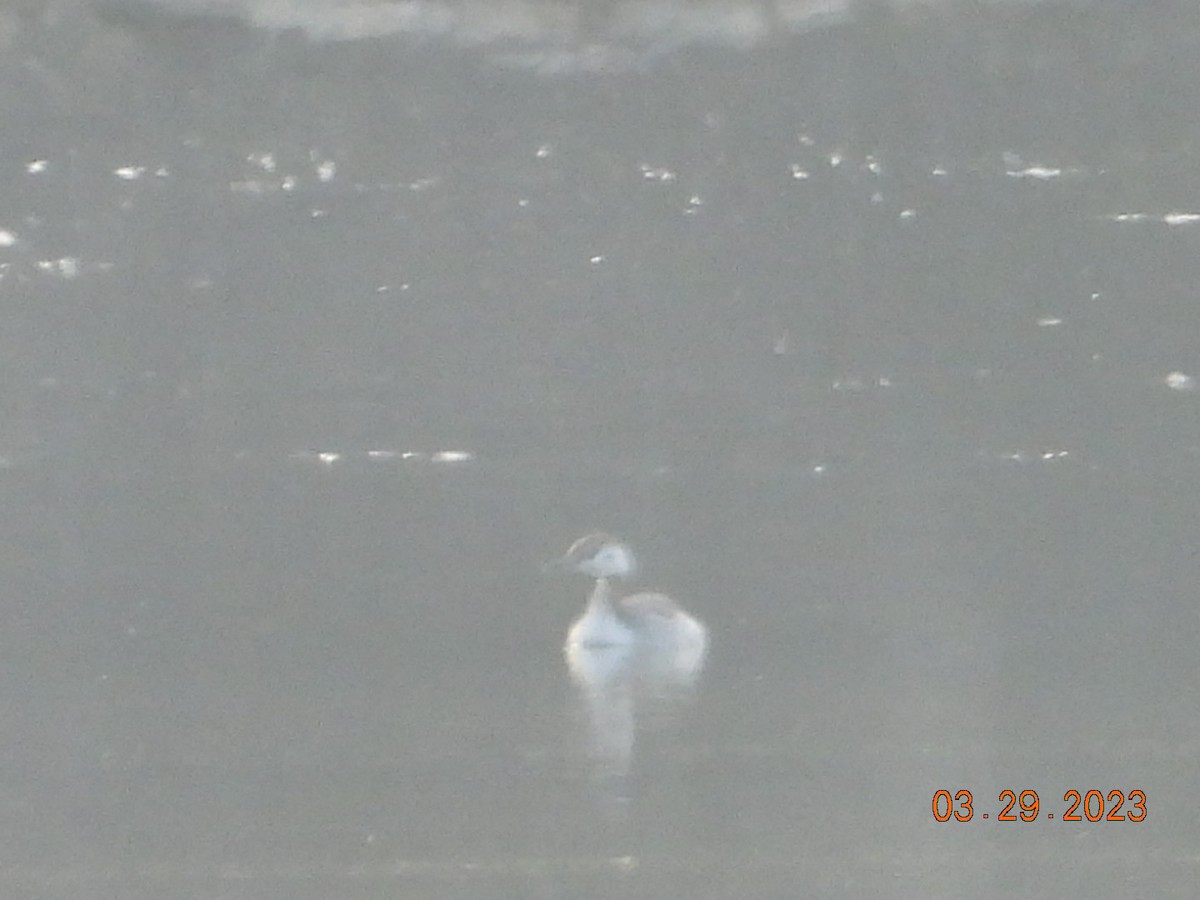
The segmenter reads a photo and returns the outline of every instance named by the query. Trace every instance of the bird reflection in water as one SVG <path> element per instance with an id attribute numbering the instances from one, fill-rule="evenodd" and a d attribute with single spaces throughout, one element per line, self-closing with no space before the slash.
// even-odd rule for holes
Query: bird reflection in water
<path id="1" fill-rule="evenodd" d="M 553 566 L 560 570 L 584 574 L 596 580 L 585 609 L 569 629 L 564 650 L 570 675 L 576 688 L 579 717 L 594 778 L 607 800 L 623 803 L 629 799 L 629 777 L 639 733 L 672 727 L 689 701 L 706 659 L 708 630 L 667 595 L 659 593 L 622 594 L 619 586 L 635 577 L 637 560 L 628 544 L 608 534 L 596 531 L 577 540 Z"/>

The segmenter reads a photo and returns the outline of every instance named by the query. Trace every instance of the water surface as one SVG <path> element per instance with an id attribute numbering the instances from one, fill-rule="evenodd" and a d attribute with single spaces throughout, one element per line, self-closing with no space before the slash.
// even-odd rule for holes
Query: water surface
<path id="1" fill-rule="evenodd" d="M 880 5 L 802 21 L 795 3 L 755 41 L 701 41 L 675 21 L 651 39 L 602 18 L 588 26 L 616 64 L 590 67 L 577 31 L 466 43 L 460 31 L 317 35 L 301 3 L 287 26 L 250 3 L 212 9 L 168 4 L 70 5 L 5 19 L 6 210 L 0 219 L 0 288 L 6 306 L 0 461 L 6 822 L 4 879 L 11 891 L 56 896 L 826 896 L 1187 896 L 1196 880 L 1187 776 L 1195 769 L 1197 418 L 1193 119 L 1195 12 L 1182 4 Z M 620 770 L 598 768 L 560 647 L 588 585 L 544 576 L 541 564 L 592 527 L 620 531 L 639 549 L 647 585 L 671 591 L 710 626 L 712 652 L 695 697 L 637 720 Z M 1067 790 L 1145 791 L 1145 822 L 1062 822 Z M 996 822 L 1003 789 L 1036 789 L 1053 821 Z M 934 791 L 972 789 L 978 814 L 971 823 L 933 821 Z M 513 63 L 515 53 L 558 54 L 559 67 Z"/>

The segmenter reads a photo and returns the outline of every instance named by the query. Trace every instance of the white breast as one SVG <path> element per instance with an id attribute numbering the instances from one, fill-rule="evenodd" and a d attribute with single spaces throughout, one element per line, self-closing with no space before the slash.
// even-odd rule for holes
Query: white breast
<path id="1" fill-rule="evenodd" d="M 635 642 L 635 635 L 630 629 L 617 615 L 609 604 L 605 603 L 590 603 L 584 614 L 570 627 L 567 638 L 567 646 L 594 647 L 607 647 L 630 646 Z"/>

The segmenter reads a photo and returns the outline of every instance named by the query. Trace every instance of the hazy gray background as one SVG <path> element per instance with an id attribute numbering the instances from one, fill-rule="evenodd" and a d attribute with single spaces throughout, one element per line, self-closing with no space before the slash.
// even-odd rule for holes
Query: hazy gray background
<path id="1" fill-rule="evenodd" d="M 11 4 L 0 13 L 0 598 L 1 894 L 14 897 L 1193 897 L 1197 880 L 1199 425 L 1200 10 L 1190 2 L 603 4 L 52 0 Z M 588 587 L 543 577 L 540 564 L 597 525 L 630 537 L 654 585 L 669 589 L 710 624 L 714 653 L 697 703 L 673 728 L 639 735 L 626 805 L 596 795 L 576 742 L 560 640 Z M 1062 823 L 1070 788 L 1147 792 L 1146 822 Z M 987 822 L 935 824 L 929 802 L 935 790 L 970 788 Z M 1002 789 L 1036 788 L 1053 821 L 996 823 Z"/>

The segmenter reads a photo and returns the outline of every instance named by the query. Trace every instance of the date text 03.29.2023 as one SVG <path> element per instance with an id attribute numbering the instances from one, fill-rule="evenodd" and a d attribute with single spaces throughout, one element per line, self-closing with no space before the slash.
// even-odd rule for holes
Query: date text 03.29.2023
<path id="1" fill-rule="evenodd" d="M 1029 789 L 1023 790 L 1018 794 L 1008 788 L 999 793 L 998 801 L 1002 805 L 994 817 L 994 821 L 1014 821 L 1033 822 L 1041 816 L 1048 820 L 1058 819 L 1067 822 L 1087 822 L 1111 821 L 1142 822 L 1147 816 L 1146 793 L 1138 789 L 1128 791 L 1110 790 L 1106 794 L 1099 790 L 1089 790 L 1084 793 L 1074 789 L 1069 790 L 1062 796 L 1066 807 L 1058 817 L 1052 811 L 1042 814 L 1038 792 Z M 973 796 L 969 790 L 961 789 L 952 795 L 947 789 L 935 791 L 932 801 L 933 818 L 939 822 L 955 821 L 967 822 L 975 818 L 992 819 L 988 812 L 977 814 Z"/>

